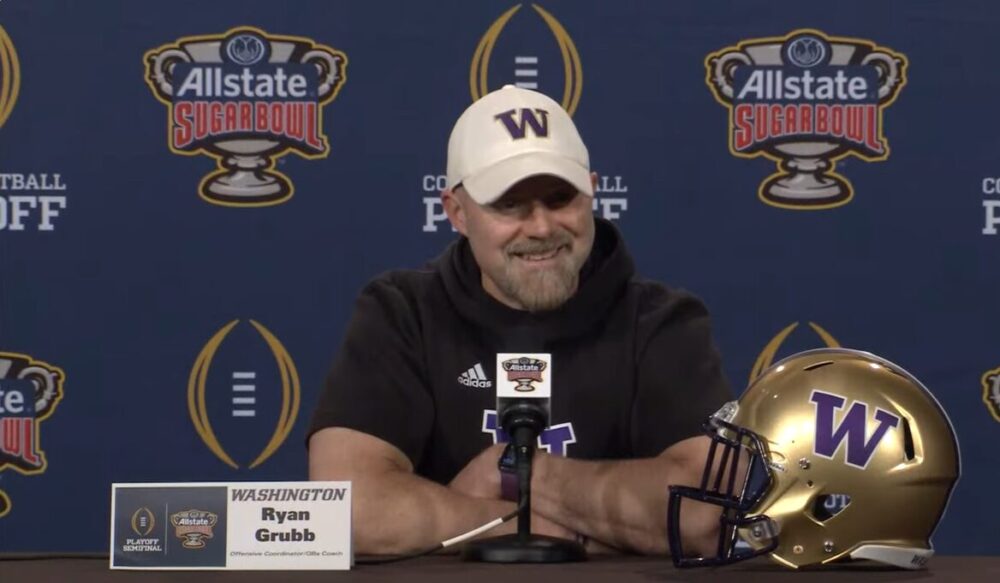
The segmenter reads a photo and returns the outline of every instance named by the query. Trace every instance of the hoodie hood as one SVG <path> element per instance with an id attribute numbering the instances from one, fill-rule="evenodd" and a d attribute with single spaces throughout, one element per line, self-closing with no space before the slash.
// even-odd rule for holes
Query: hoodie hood
<path id="1" fill-rule="evenodd" d="M 473 324 L 500 349 L 523 352 L 546 351 L 546 347 L 553 342 L 582 334 L 601 320 L 622 295 L 634 272 L 634 264 L 625 247 L 621 235 L 610 221 L 595 217 L 595 239 L 590 255 L 581 270 L 578 290 L 568 301 L 554 310 L 534 313 L 509 307 L 487 293 L 482 285 L 482 275 L 467 238 L 463 237 L 453 243 L 431 264 L 441 275 L 446 292 L 453 306 L 464 319 Z"/>

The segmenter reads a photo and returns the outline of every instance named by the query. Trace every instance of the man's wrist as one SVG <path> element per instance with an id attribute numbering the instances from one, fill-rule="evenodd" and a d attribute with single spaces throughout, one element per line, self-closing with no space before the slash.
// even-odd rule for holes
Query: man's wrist
<path id="1" fill-rule="evenodd" d="M 509 442 L 498 460 L 498 469 L 500 473 L 500 482 L 501 498 L 508 501 L 517 502 L 519 498 L 519 493 L 518 480 L 515 467 L 514 448 Z"/>

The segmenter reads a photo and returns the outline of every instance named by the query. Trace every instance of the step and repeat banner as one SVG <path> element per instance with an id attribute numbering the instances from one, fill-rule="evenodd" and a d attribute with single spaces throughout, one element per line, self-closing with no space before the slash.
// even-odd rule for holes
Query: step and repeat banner
<path id="1" fill-rule="evenodd" d="M 450 125 L 470 102 L 507 83 L 541 90 L 563 104 L 580 128 L 599 179 L 593 212 L 617 222 L 643 275 L 698 293 L 710 307 L 727 374 L 737 392 L 770 362 L 808 347 L 841 346 L 870 350 L 904 366 L 926 383 L 951 415 L 961 442 L 963 476 L 934 540 L 940 553 L 998 554 L 996 490 L 1000 479 L 1000 304 L 994 295 L 1000 286 L 1000 50 L 994 41 L 1000 6 L 988 1 L 587 1 L 219 0 L 0 0 L 0 378 L 14 380 L 0 398 L 0 551 L 81 551 L 106 549 L 111 482 L 298 480 L 307 476 L 304 436 L 309 416 L 361 286 L 383 270 L 419 266 L 455 239 L 439 201 Z"/>

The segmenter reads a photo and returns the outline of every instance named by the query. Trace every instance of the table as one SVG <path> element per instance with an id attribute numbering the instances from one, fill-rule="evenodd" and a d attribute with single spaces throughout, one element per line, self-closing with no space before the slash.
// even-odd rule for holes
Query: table
<path id="1" fill-rule="evenodd" d="M 10 560 L 17 555 L 0 555 L 0 580 L 4 583 L 35 583 L 62 582 L 83 583 L 140 581 L 144 583 L 162 583 L 180 581 L 224 583 L 307 582 L 385 582 L 526 583 L 537 581 L 546 583 L 635 582 L 683 582 L 736 581 L 748 583 L 767 582 L 859 582 L 934 581 L 970 583 L 984 581 L 1000 581 L 1000 557 L 968 557 L 950 556 L 934 557 L 927 571 L 904 571 L 874 566 L 848 566 L 822 571 L 794 572 L 760 559 L 717 569 L 676 570 L 668 559 L 644 557 L 596 556 L 583 563 L 552 565 L 499 565 L 462 562 L 457 556 L 434 556 L 384 565 L 361 565 L 349 572 L 298 572 L 210 571 L 188 572 L 166 571 L 109 571 L 107 558 L 67 558 L 35 557 L 28 559 Z"/>

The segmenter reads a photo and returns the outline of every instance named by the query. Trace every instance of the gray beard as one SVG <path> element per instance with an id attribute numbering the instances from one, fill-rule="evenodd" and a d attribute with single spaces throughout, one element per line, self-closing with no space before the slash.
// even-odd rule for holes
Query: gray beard
<path id="1" fill-rule="evenodd" d="M 579 278 L 579 270 L 568 255 L 552 269 L 533 273 L 524 273 L 516 269 L 513 262 L 521 260 L 512 258 L 507 264 L 500 278 L 495 279 L 498 288 L 507 296 L 515 300 L 530 312 L 535 312 L 551 310 L 560 306 L 570 299 L 576 292 Z"/>

